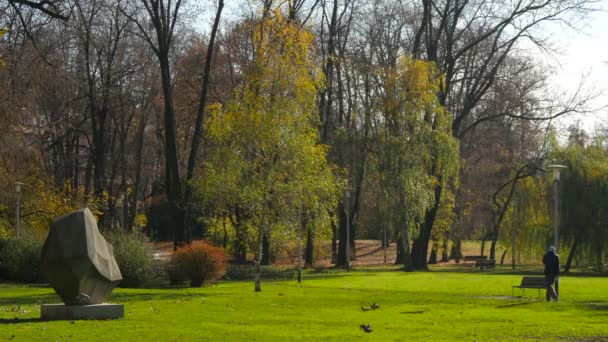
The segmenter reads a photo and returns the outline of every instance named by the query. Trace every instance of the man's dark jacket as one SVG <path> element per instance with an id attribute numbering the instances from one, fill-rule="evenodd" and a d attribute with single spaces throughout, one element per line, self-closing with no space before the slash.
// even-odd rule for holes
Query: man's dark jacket
<path id="1" fill-rule="evenodd" d="M 543 264 L 545 265 L 544 272 L 545 275 L 558 275 L 559 273 L 559 256 L 552 251 L 548 251 L 543 257 Z"/>

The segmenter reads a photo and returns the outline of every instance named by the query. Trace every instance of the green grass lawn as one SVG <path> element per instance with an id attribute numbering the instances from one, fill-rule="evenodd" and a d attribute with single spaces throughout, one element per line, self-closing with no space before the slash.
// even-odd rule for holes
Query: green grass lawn
<path id="1" fill-rule="evenodd" d="M 561 302 L 544 302 L 544 290 L 539 299 L 537 290 L 527 290 L 525 297 L 511 298 L 511 286 L 519 283 L 521 276 L 497 272 L 489 273 L 436 270 L 422 273 L 407 273 L 377 269 L 359 269 L 348 274 L 341 271 L 307 273 L 301 286 L 295 281 L 264 282 L 262 293 L 253 293 L 253 282 L 226 282 L 198 289 L 116 289 L 110 301 L 125 304 L 125 319 L 110 321 L 67 321 L 41 322 L 39 304 L 58 302 L 58 297 L 47 287 L 0 284 L 0 340 L 31 341 L 190 341 L 275 341 L 298 340 L 307 341 L 330 340 L 344 341 L 363 340 L 390 341 L 484 341 L 515 340 L 608 341 L 608 278 L 594 277 L 561 277 Z M 362 311 L 360 306 L 369 306 L 373 301 L 381 305 L 378 310 Z M 358 325 L 370 323 L 373 333 L 364 333 Z"/>

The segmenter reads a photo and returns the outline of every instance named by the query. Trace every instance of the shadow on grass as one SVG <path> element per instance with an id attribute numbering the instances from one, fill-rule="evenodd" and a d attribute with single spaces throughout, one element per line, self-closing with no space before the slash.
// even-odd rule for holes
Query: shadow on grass
<path id="1" fill-rule="evenodd" d="M 32 323 L 41 322 L 43 321 L 39 318 L 18 318 L 8 319 L 0 318 L 0 325 L 7 324 L 17 324 Z"/>
<path id="2" fill-rule="evenodd" d="M 538 303 L 538 301 L 524 301 L 520 302 L 514 303 L 502 305 L 497 306 L 497 308 L 509 308 L 517 306 L 529 305 L 531 304 Z"/>
<path id="3" fill-rule="evenodd" d="M 608 314 L 608 303 L 607 301 L 599 300 L 600 301 L 595 301 L 591 303 L 581 303 L 583 307 L 589 310 L 597 311 L 602 312 Z"/>
<path id="4" fill-rule="evenodd" d="M 165 293 L 151 292 L 140 292 L 136 293 L 113 293 L 110 298 L 111 302 L 134 302 L 156 300 L 154 301 L 171 300 L 183 300 L 188 301 L 202 297 L 207 297 L 207 294 L 203 293 L 199 293 L 185 292 L 181 293 L 169 292 Z"/>

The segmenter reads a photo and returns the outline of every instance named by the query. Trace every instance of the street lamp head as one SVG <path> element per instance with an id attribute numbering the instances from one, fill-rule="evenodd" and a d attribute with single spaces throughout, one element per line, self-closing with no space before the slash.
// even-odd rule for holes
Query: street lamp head
<path id="1" fill-rule="evenodd" d="M 344 189 L 344 195 L 347 200 L 350 199 L 352 188 L 349 187 Z"/>
<path id="2" fill-rule="evenodd" d="M 559 181 L 560 179 L 560 170 L 567 169 L 567 167 L 563 165 L 557 164 L 547 165 L 547 169 L 552 170 L 553 174 L 553 178 L 555 181 Z"/>
<path id="3" fill-rule="evenodd" d="M 21 186 L 22 186 L 25 184 L 21 182 L 16 182 L 15 185 L 15 189 L 17 193 L 20 193 L 21 191 Z"/>

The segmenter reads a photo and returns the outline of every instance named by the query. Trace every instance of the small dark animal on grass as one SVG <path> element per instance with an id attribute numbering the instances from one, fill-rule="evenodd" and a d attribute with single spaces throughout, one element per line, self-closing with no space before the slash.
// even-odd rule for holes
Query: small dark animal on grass
<path id="1" fill-rule="evenodd" d="M 370 307 L 374 310 L 380 308 L 380 306 L 374 302 Z"/>
<path id="2" fill-rule="evenodd" d="M 371 333 L 372 332 L 372 328 L 370 324 L 365 325 L 361 324 L 360 327 L 362 329 L 367 333 Z"/>

